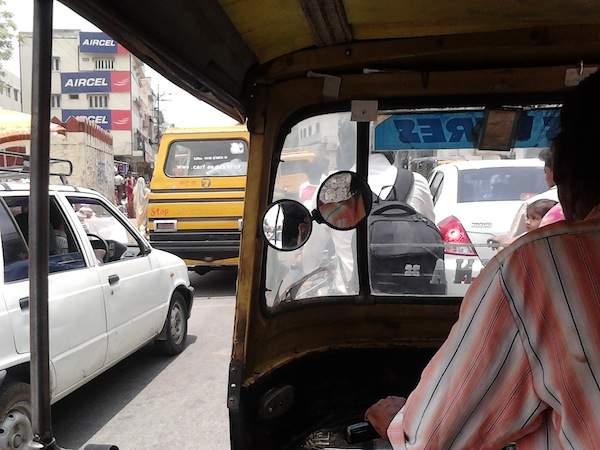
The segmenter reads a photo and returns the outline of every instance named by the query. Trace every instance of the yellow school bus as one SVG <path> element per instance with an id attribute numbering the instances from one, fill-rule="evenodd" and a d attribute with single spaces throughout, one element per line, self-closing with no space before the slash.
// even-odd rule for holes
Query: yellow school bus
<path id="1" fill-rule="evenodd" d="M 248 153 L 249 134 L 245 126 L 167 130 L 161 139 L 153 176 L 150 186 L 151 192 L 148 208 L 149 236 L 153 247 L 173 253 L 184 259 L 190 268 L 201 274 L 216 268 L 232 268 L 237 266 L 242 222 Z"/>

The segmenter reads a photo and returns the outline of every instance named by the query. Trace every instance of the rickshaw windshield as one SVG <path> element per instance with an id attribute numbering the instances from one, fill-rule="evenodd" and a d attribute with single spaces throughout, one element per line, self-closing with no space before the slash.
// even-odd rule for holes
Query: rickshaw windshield
<path id="1" fill-rule="evenodd" d="M 559 108 L 555 105 L 522 105 L 511 151 L 482 151 L 478 149 L 479 134 L 484 118 L 483 107 L 403 110 L 380 113 L 370 127 L 368 183 L 373 193 L 373 207 L 367 222 L 368 263 L 371 294 L 401 300 L 407 297 L 461 297 L 489 260 L 503 247 L 526 231 L 527 206 L 538 199 L 548 199 L 552 205 L 558 201 L 556 188 L 546 182 L 540 151 L 549 148 L 559 125 Z M 354 296 L 359 293 L 357 231 L 339 231 L 314 222 L 311 236 L 303 247 L 286 253 L 268 248 L 265 283 L 266 306 L 273 307 L 327 297 Z M 299 201 L 311 212 L 316 208 L 316 197 L 320 184 L 332 173 L 343 170 L 356 170 L 357 150 L 357 126 L 346 112 L 320 115 L 303 120 L 292 127 L 284 142 L 273 188 L 273 201 L 287 199 Z M 300 168 L 289 156 L 303 150 L 315 155 L 313 162 Z M 294 164 L 295 176 L 290 178 L 290 168 Z"/>

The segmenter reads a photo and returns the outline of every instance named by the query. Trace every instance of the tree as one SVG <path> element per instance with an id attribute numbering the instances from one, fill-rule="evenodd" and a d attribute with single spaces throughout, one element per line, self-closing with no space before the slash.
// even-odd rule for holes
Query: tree
<path id="1" fill-rule="evenodd" d="M 13 52 L 13 40 L 16 30 L 16 25 L 13 19 L 13 13 L 5 9 L 6 7 L 5 0 L 0 0 L 0 73 L 3 73 L 2 68 L 3 67 L 2 62 L 10 59 Z"/>

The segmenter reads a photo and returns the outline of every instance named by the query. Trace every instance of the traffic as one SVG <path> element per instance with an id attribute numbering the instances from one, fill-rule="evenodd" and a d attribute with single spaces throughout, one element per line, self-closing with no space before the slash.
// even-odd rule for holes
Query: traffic
<path id="1" fill-rule="evenodd" d="M 32 67 L 21 83 L 10 79 L 0 102 L 20 103 L 30 105 L 29 143 L 19 145 L 0 190 L 0 216 L 4 287 L 0 307 L 5 359 L 0 371 L 0 447 L 56 450 L 51 405 L 147 344 L 172 357 L 171 369 L 150 375 L 133 390 L 133 397 L 157 375 L 160 399 L 131 410 L 106 438 L 122 447 L 219 448 L 228 435 L 230 450 L 255 450 L 596 448 L 600 446 L 599 369 L 600 185 L 597 174 L 597 106 L 600 101 L 599 29 L 600 6 L 592 2 L 550 2 L 542 9 L 530 2 L 485 3 L 470 0 L 422 5 L 394 2 L 286 1 L 276 7 L 270 1 L 158 2 L 62 0 L 99 29 L 53 29 L 69 12 L 46 0 L 33 0 L 33 33 L 20 33 L 21 67 Z M 182 123 L 207 113 L 171 97 L 148 77 L 161 76 L 240 124 L 210 129 L 166 125 L 165 102 Z M 233 308 L 211 297 L 211 287 L 194 301 L 191 281 L 236 268 Z M 218 337 L 231 345 L 213 352 L 224 360 L 220 375 L 202 370 L 198 348 L 211 349 Z M 216 429 L 226 419 L 229 431 L 212 440 L 200 437 L 198 422 Z M 53 165 L 67 154 L 67 173 L 84 181 L 73 185 Z M 224 396 L 218 408 L 204 398 L 209 391 Z M 94 180 L 103 195 L 83 187 Z M 214 336 L 215 322 L 230 324 Z M 187 376 L 169 385 L 166 376 Z M 141 424 L 150 415 L 159 427 Z M 204 327 L 193 321 L 201 310 Z M 31 174 L 27 182 L 11 178 Z M 187 336 L 192 322 L 197 336 Z"/>

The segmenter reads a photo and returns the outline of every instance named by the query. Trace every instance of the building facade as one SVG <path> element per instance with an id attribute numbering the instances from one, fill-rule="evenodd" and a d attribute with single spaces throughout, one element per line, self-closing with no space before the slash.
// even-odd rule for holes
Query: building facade
<path id="1" fill-rule="evenodd" d="M 149 171 L 154 162 L 155 146 L 151 143 L 154 134 L 153 96 L 149 78 L 145 76 L 143 63 L 105 33 L 74 30 L 54 30 L 53 42 L 51 116 L 65 122 L 71 117 L 85 117 L 111 133 L 115 158 L 126 162 L 136 171 L 142 173 Z M 29 112 L 31 103 L 32 49 L 32 33 L 20 33 L 19 37 L 23 106 L 25 112 Z"/>
<path id="2" fill-rule="evenodd" d="M 22 112 L 22 96 L 20 80 L 17 76 L 3 69 L 0 72 L 0 108 L 15 111 Z"/>

